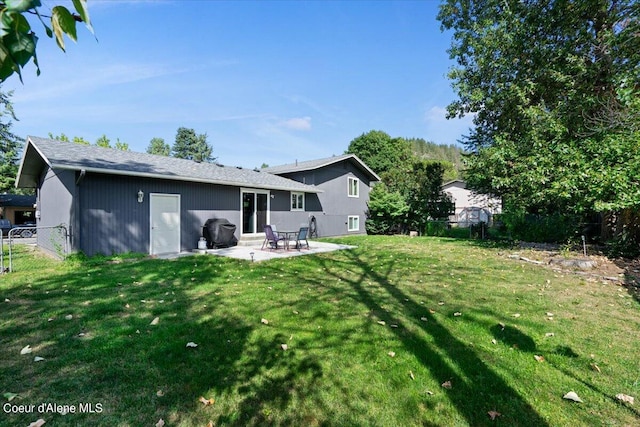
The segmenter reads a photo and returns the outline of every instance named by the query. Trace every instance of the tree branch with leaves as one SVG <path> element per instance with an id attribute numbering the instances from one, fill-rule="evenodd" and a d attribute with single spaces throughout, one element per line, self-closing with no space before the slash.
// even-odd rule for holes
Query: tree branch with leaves
<path id="1" fill-rule="evenodd" d="M 32 60 L 36 68 L 36 73 L 40 76 L 40 70 L 36 53 L 38 38 L 32 28 L 26 16 L 31 15 L 37 17 L 44 29 L 47 36 L 55 39 L 60 49 L 65 51 L 65 35 L 75 42 L 77 38 L 76 22 L 83 22 L 89 31 L 93 34 L 93 28 L 91 23 L 87 6 L 87 0 L 72 0 L 75 12 L 73 12 L 61 5 L 54 6 L 51 10 L 51 15 L 46 15 L 41 12 L 42 5 L 40 0 L 0 0 L 0 83 L 15 73 L 22 80 L 21 70 Z"/>

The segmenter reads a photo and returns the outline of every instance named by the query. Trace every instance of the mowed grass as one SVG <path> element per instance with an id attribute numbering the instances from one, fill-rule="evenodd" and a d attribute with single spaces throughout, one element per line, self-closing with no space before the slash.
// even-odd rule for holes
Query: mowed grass
<path id="1" fill-rule="evenodd" d="M 168 426 L 244 425 L 507 426 L 630 426 L 640 424 L 639 407 L 615 399 L 619 393 L 640 398 L 640 303 L 622 286 L 569 273 L 564 274 L 509 258 L 510 249 L 481 247 L 471 240 L 366 236 L 335 240 L 358 246 L 352 250 L 254 263 L 210 256 L 192 256 L 174 260 L 124 259 L 97 259 L 56 262 L 21 249 L 13 273 L 0 276 L 0 425 L 25 426 L 41 417 L 50 425 L 153 426 L 162 418 Z M 76 413 L 36 412 L 41 402 L 75 407 Z M 36 405 L 34 413 L 7 413 L 20 405 Z M 562 399 L 569 390 L 578 393 L 583 404 Z M 33 352 L 21 356 L 20 351 L 29 344 Z M 8 403 L 5 392 L 19 395 Z"/>

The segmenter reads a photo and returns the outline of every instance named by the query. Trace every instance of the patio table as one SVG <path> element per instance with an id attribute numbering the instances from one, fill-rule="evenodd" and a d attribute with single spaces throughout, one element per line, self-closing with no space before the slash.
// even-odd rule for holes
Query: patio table
<path id="1" fill-rule="evenodd" d="M 278 235 L 284 237 L 285 246 L 285 250 L 289 250 L 289 243 L 292 237 L 294 240 L 295 238 L 299 232 L 299 230 L 290 231 L 286 230 L 277 230 Z"/>

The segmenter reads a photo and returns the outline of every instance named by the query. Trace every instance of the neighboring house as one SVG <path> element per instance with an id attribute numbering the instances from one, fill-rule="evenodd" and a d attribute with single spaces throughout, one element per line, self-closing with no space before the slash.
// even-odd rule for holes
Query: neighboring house
<path id="1" fill-rule="evenodd" d="M 272 215 L 273 222 L 279 229 L 287 223 L 293 214 L 301 223 L 308 222 L 311 217 L 315 218 L 317 236 L 331 236 L 351 234 L 366 234 L 365 221 L 368 208 L 369 194 L 373 183 L 380 180 L 379 176 L 354 154 L 346 154 L 333 157 L 265 168 L 261 170 L 312 186 L 323 191 L 318 193 L 292 193 L 289 206 L 280 206 L 280 210 Z"/>
<path id="2" fill-rule="evenodd" d="M 0 194 L 0 218 L 6 219 L 15 225 L 21 225 L 31 223 L 35 223 L 35 211 L 36 197 L 27 195 L 4 194 Z"/>
<path id="3" fill-rule="evenodd" d="M 501 213 L 502 209 L 502 204 L 500 199 L 483 194 L 476 193 L 466 188 L 466 183 L 461 180 L 454 180 L 443 184 L 442 190 L 450 196 L 455 206 L 455 214 L 450 216 L 449 220 L 456 223 L 461 226 L 465 227 L 471 224 L 481 222 L 491 223 L 493 215 Z"/>
<path id="4" fill-rule="evenodd" d="M 154 254 L 174 253 L 196 249 L 203 225 L 208 218 L 225 218 L 237 226 L 236 237 L 240 240 L 262 237 L 264 224 L 277 223 L 281 229 L 296 229 L 303 223 L 309 223 L 310 215 L 333 214 L 321 202 L 323 187 L 261 171 L 127 151 L 69 143 L 28 136 L 15 184 L 20 188 L 37 188 L 37 223 L 39 227 L 64 225 L 68 228 L 71 251 L 81 251 L 88 255 L 133 252 Z M 352 171 L 345 166 L 341 173 L 369 181 L 359 166 Z M 358 194 L 364 206 L 369 191 L 357 180 Z M 38 244 L 44 249 L 55 251 L 45 239 L 38 234 Z M 364 231 L 364 218 L 358 226 Z M 293 199 L 299 201 L 292 206 Z"/>

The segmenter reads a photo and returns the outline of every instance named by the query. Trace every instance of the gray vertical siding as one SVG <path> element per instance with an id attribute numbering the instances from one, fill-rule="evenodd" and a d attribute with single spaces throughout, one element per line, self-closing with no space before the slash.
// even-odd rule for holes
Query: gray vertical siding
<path id="1" fill-rule="evenodd" d="M 149 253 L 150 239 L 150 193 L 181 194 L 181 251 L 189 251 L 197 247 L 197 243 L 202 233 L 202 227 L 207 218 L 226 218 L 231 222 L 239 226 L 240 217 L 239 189 L 235 187 L 145 178 L 136 178 L 99 174 L 88 174 L 79 186 L 81 222 L 79 237 L 80 241 L 79 249 L 88 255 L 130 252 Z M 143 203 L 137 203 L 137 194 L 140 189 L 145 193 Z M 235 236 L 240 237 L 238 229 Z"/>
<path id="2" fill-rule="evenodd" d="M 295 230 L 304 224 L 308 224 L 310 217 L 313 213 L 307 209 L 309 194 L 306 195 L 305 200 L 305 211 L 291 211 L 291 193 L 287 191 L 272 191 L 271 194 L 272 195 L 270 207 L 271 211 L 270 213 L 271 223 L 281 230 Z"/>
<path id="3" fill-rule="evenodd" d="M 126 252 L 150 253 L 150 193 L 179 194 L 181 198 L 181 251 L 189 251 L 197 247 L 204 222 L 210 218 L 225 218 L 237 225 L 236 236 L 240 240 L 241 207 L 239 187 L 148 178 L 141 178 L 93 173 L 88 173 L 78 181 L 81 172 L 61 170 L 55 171 L 49 170 L 43 174 L 38 197 L 38 210 L 47 213 L 39 218 L 39 226 L 68 225 L 72 250 L 81 251 L 88 255 L 103 254 L 108 255 Z M 360 233 L 365 233 L 365 215 L 369 198 L 370 184 L 368 177 L 360 169 L 350 162 L 341 162 L 317 170 L 285 175 L 290 178 L 323 189 L 323 193 L 305 195 L 305 211 L 290 212 L 291 192 L 271 190 L 270 207 L 270 222 L 283 230 L 293 230 L 309 223 L 311 216 L 315 216 L 319 236 L 333 236 Z M 359 198 L 348 198 L 348 176 L 359 178 Z M 347 223 L 349 215 L 357 215 L 360 219 L 360 231 L 349 233 Z M 55 252 L 55 247 L 42 240 L 39 235 L 39 244 L 45 249 Z M 138 203 L 137 194 L 140 189 L 145 193 L 143 203 Z"/>
<path id="4" fill-rule="evenodd" d="M 323 193 L 306 195 L 304 216 L 298 212 L 285 212 L 272 213 L 272 218 L 275 218 L 274 223 L 281 221 L 289 227 L 297 227 L 304 221 L 308 222 L 311 215 L 315 216 L 316 220 L 318 236 L 337 236 L 351 234 L 366 234 L 365 222 L 371 182 L 368 177 L 352 163 L 346 161 L 327 166 L 323 168 L 310 171 L 290 173 L 281 175 L 291 179 L 318 187 L 324 191 Z M 359 178 L 359 198 L 348 197 L 348 177 Z M 360 229 L 357 233 L 348 231 L 348 216 L 358 216 Z M 289 205 L 287 200 L 287 211 L 289 210 Z"/>

